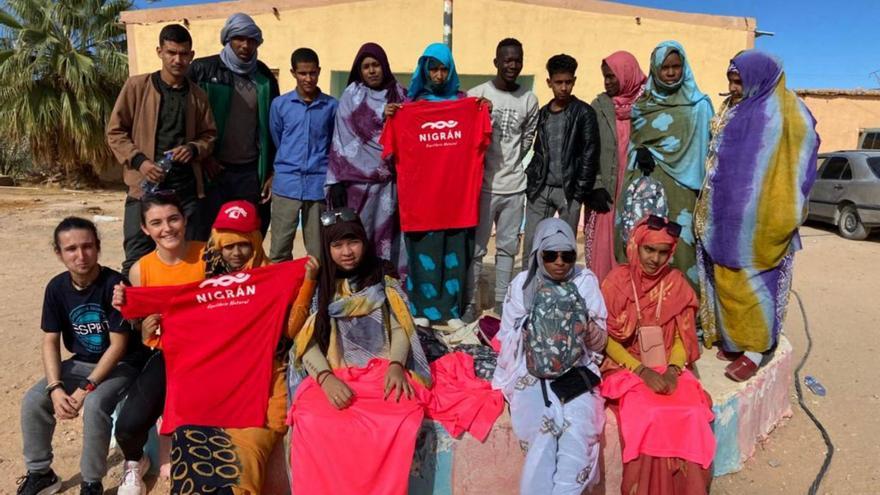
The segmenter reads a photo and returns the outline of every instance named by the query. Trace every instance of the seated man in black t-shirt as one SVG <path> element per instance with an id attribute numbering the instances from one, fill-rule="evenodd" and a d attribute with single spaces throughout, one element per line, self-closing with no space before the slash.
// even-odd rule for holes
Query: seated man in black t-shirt
<path id="1" fill-rule="evenodd" d="M 111 415 L 129 382 L 138 372 L 138 358 L 142 345 L 139 338 L 130 338 L 131 327 L 111 305 L 113 287 L 123 279 L 118 272 L 99 265 L 100 242 L 95 225 L 90 221 L 76 217 L 68 217 L 57 226 L 54 233 L 54 250 L 68 270 L 53 278 L 46 287 L 41 326 L 43 330 L 42 357 L 46 376 L 27 392 L 23 399 L 21 419 L 24 458 L 28 473 L 19 480 L 18 495 L 54 494 L 61 489 L 61 481 L 52 470 L 52 439 L 57 419 L 71 420 L 83 413 L 83 448 L 80 465 L 82 481 L 80 494 L 103 493 L 102 480 L 107 470 L 107 459 L 112 427 Z M 66 349 L 74 355 L 62 362 L 60 349 L 62 340 Z"/>

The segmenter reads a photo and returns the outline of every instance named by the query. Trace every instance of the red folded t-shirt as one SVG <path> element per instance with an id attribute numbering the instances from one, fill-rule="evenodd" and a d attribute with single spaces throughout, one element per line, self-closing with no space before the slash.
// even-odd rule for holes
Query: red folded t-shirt
<path id="1" fill-rule="evenodd" d="M 483 173 L 485 152 L 491 140 L 492 132 L 491 120 L 487 105 L 480 105 L 475 97 L 449 101 L 420 101 L 406 104 L 387 120 L 380 141 L 383 147 L 383 156 L 394 155 L 397 175 L 399 210 L 402 230 L 406 232 L 416 232 L 474 227 L 478 222 L 478 205 Z"/>
<path id="2" fill-rule="evenodd" d="M 293 298 L 298 292 L 304 278 L 305 259 L 229 274 L 185 285 L 158 287 L 131 287 L 126 289 L 126 304 L 121 308 L 124 318 L 138 318 L 157 313 L 162 314 L 162 339 L 166 370 L 166 395 L 161 434 L 171 434 L 178 426 L 187 425 L 239 428 L 264 426 L 270 392 L 273 356 Z"/>

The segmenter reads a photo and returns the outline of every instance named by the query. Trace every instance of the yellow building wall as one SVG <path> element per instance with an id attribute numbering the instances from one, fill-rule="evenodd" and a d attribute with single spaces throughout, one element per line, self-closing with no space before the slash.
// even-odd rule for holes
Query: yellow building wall
<path id="1" fill-rule="evenodd" d="M 859 130 L 863 128 L 873 128 L 880 127 L 880 97 L 876 96 L 828 95 L 802 95 L 803 100 L 817 120 L 817 131 L 821 139 L 820 152 L 854 149 L 858 146 Z"/>
<path id="2" fill-rule="evenodd" d="M 514 37 L 523 42 L 525 54 L 524 75 L 534 75 L 536 92 L 541 102 L 547 102 L 552 95 L 546 84 L 545 62 L 553 54 L 568 53 L 579 61 L 576 95 L 588 101 L 604 90 L 600 69 L 601 59 L 617 50 L 627 50 L 636 55 L 646 73 L 651 51 L 658 42 L 675 38 L 685 47 L 699 85 L 718 104 L 718 93 L 727 92 L 726 71 L 730 59 L 739 51 L 753 46 L 755 21 L 658 11 L 653 17 L 632 15 L 636 8 L 592 0 L 569 1 L 563 0 L 457 0 L 454 5 L 453 51 L 459 74 L 494 74 L 492 62 L 496 44 L 501 38 Z M 188 21 L 197 57 L 220 52 L 219 33 L 227 15 L 238 10 L 251 14 L 262 30 L 265 41 L 259 50 L 259 56 L 270 68 L 279 69 L 281 92 L 292 90 L 295 84 L 289 72 L 289 57 L 293 49 L 304 45 L 315 49 L 321 57 L 323 90 L 329 91 L 331 71 L 348 71 L 356 51 L 363 42 L 374 41 L 386 48 L 394 72 L 411 72 L 424 47 L 431 42 L 442 41 L 442 0 L 372 0 L 342 3 L 303 0 L 304 7 L 285 7 L 283 1 L 271 2 L 279 7 L 277 16 L 259 0 L 227 4 L 213 4 L 130 12 L 123 16 L 129 36 L 130 73 L 134 74 L 158 70 L 161 64 L 155 52 L 159 32 L 166 23 Z M 599 6 L 586 11 L 583 5 Z M 613 13 L 599 12 L 605 6 Z"/>

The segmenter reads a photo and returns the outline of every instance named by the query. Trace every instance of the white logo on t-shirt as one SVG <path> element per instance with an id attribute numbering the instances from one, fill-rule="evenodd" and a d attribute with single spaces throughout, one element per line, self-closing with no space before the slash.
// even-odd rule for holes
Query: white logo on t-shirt
<path id="1" fill-rule="evenodd" d="M 216 287 L 228 287 L 233 284 L 240 284 L 248 280 L 251 276 L 250 274 L 241 272 L 230 275 L 225 275 L 218 277 L 205 280 L 199 284 L 198 288 L 203 288 L 207 286 Z"/>
<path id="2" fill-rule="evenodd" d="M 458 122 L 454 120 L 448 120 L 446 121 L 425 122 L 421 126 L 422 129 L 428 128 L 436 130 L 450 129 L 454 128 L 458 126 Z"/>

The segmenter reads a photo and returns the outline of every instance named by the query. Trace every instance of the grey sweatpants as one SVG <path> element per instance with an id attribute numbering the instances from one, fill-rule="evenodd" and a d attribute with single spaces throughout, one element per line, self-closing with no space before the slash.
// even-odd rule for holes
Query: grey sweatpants
<path id="1" fill-rule="evenodd" d="M 528 270 L 529 253 L 531 252 L 537 224 L 542 220 L 553 217 L 557 213 L 561 219 L 569 224 L 576 237 L 581 213 L 581 202 L 566 199 L 564 189 L 560 187 L 545 186 L 535 199 L 527 202 L 522 265 L 522 271 Z"/>
<path id="2" fill-rule="evenodd" d="M 469 279 L 468 306 L 464 317 L 468 322 L 479 316 L 479 305 L 477 298 L 479 280 L 483 267 L 483 259 L 487 253 L 493 225 L 496 233 L 495 243 L 496 247 L 494 297 L 496 311 L 500 314 L 502 305 L 511 279 L 515 260 L 519 247 L 519 232 L 523 222 L 525 197 L 525 193 L 503 194 L 495 194 L 484 191 L 480 194 L 479 221 L 475 235 L 475 252 Z"/>
<path id="3" fill-rule="evenodd" d="M 112 414 L 117 404 L 122 398 L 127 386 L 138 372 L 136 368 L 126 363 L 120 363 L 96 389 L 87 395 L 80 413 L 83 419 L 83 447 L 80 462 L 82 480 L 86 482 L 101 482 L 107 471 L 107 459 L 112 429 Z M 52 440 L 56 424 L 52 400 L 46 392 L 47 381 L 44 377 L 25 393 L 21 409 L 21 424 L 25 465 L 29 472 L 43 473 L 49 470 L 53 459 Z M 69 359 L 61 363 L 61 379 L 64 383 L 64 390 L 69 394 L 73 393 L 83 379 L 87 378 L 96 364 Z"/>
<path id="4" fill-rule="evenodd" d="M 324 201 L 296 200 L 273 194 L 271 206 L 271 237 L 269 257 L 273 263 L 277 263 L 293 259 L 292 252 L 296 231 L 301 219 L 304 243 L 307 253 L 320 259 L 321 255 L 320 226 L 320 216 L 325 208 Z"/>

